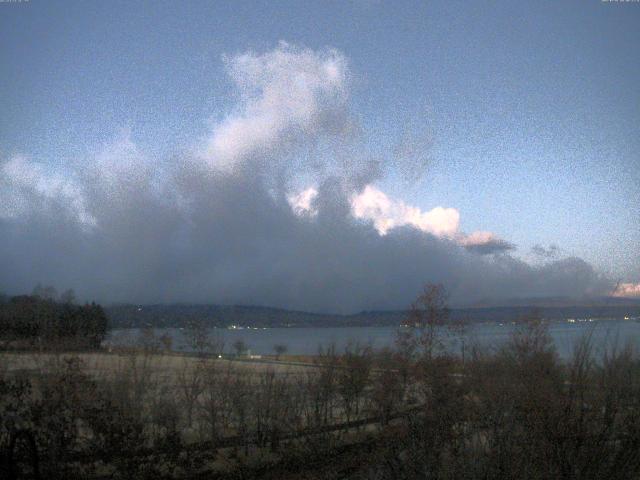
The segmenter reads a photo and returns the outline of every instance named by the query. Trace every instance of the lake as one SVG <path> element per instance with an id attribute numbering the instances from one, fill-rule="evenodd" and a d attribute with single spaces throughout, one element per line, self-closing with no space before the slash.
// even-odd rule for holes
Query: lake
<path id="1" fill-rule="evenodd" d="M 254 355 L 273 354 L 275 344 L 286 344 L 288 354 L 316 354 L 319 346 L 335 344 L 339 352 L 351 341 L 368 344 L 375 348 L 391 347 L 394 343 L 397 327 L 330 327 L 328 328 L 268 328 L 264 329 L 248 328 L 223 329 L 215 328 L 210 331 L 211 337 L 224 340 L 225 352 L 231 353 L 233 343 L 241 339 Z M 628 320 L 619 319 L 559 321 L 550 323 L 549 331 L 561 358 L 569 358 L 577 340 L 590 332 L 597 351 L 616 345 L 622 346 L 629 342 L 640 348 L 640 319 L 633 318 Z M 497 347 L 509 339 L 516 326 L 511 324 L 483 323 L 469 326 L 464 338 L 467 346 L 475 343 L 487 347 Z M 111 331 L 105 344 L 124 346 L 134 344 L 140 333 L 140 329 L 117 329 Z M 175 328 L 155 329 L 156 336 L 167 334 L 171 337 L 174 350 L 187 352 L 191 349 L 184 337 L 182 329 Z M 460 350 L 462 344 L 458 343 L 449 348 Z"/>

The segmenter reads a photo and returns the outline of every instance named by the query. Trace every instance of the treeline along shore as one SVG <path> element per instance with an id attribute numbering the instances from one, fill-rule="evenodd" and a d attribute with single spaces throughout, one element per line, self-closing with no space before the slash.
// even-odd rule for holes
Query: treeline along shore
<path id="1" fill-rule="evenodd" d="M 175 355 L 170 343 L 154 337 L 153 329 L 146 329 L 139 345 L 105 352 L 95 343 L 93 329 L 88 329 L 93 349 L 76 349 L 75 341 L 88 327 L 76 327 L 66 349 L 59 323 L 69 315 L 83 325 L 95 325 L 97 306 L 75 307 L 45 298 L 17 299 L 9 309 L 13 323 L 28 319 L 37 326 L 19 333 L 49 332 L 42 325 L 58 325 L 50 337 L 56 342 L 34 344 L 32 349 L 0 351 L 0 479 L 345 479 L 349 480 L 472 479 L 640 479 L 640 356 L 632 344 L 619 343 L 597 352 L 588 333 L 575 344 L 571 359 L 561 362 L 548 331 L 548 323 L 535 316 L 520 320 L 507 342 L 492 349 L 468 344 L 465 356 L 448 351 L 444 345 L 465 332 L 451 317 L 442 286 L 427 285 L 404 319 L 411 328 L 400 328 L 393 348 L 378 350 L 353 342 L 340 351 L 330 345 L 320 349 L 307 365 L 241 362 L 215 355 L 222 348 L 209 329 L 193 326 L 188 336 L 193 343 L 194 355 Z"/>
<path id="2" fill-rule="evenodd" d="M 33 295 L 22 295 L 11 297 L 0 297 L 0 348 L 9 349 L 50 348 L 59 344 L 68 349 L 92 349 L 99 348 L 107 334 L 108 320 L 103 308 L 95 303 L 80 305 L 75 304 L 74 296 L 70 291 L 60 296 L 42 293 L 36 290 Z"/>

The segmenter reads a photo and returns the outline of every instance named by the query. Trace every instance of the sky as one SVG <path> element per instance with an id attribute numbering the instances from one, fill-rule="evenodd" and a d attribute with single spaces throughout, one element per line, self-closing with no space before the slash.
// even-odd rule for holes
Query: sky
<path id="1" fill-rule="evenodd" d="M 357 1 L 325 2 L 47 2 L 33 0 L 0 5 L 0 292 L 28 291 L 38 282 L 76 290 L 80 297 L 109 302 L 190 302 L 249 303 L 324 311 L 348 311 L 405 306 L 427 281 L 443 282 L 457 303 L 512 297 L 607 294 L 640 295 L 640 5 L 596 0 L 555 2 Z"/>

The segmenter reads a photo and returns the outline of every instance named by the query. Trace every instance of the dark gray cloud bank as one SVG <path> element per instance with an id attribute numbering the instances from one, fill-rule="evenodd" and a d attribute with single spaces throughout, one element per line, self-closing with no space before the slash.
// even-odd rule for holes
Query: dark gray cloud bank
<path id="1" fill-rule="evenodd" d="M 462 304 L 485 298 L 552 296 L 578 296 L 607 293 L 613 285 L 583 260 L 549 255 L 546 263 L 531 265 L 512 256 L 514 245 L 487 232 L 459 233 L 455 209 L 435 209 L 426 213 L 385 196 L 377 189 L 364 190 L 384 174 L 384 166 L 359 152 L 360 133 L 348 110 L 349 68 L 345 57 L 336 51 L 310 51 L 283 44 L 264 54 L 246 53 L 225 59 L 228 72 L 238 91 L 238 106 L 190 151 L 165 160 L 147 156 L 125 135 L 76 168 L 55 171 L 26 157 L 14 156 L 0 160 L 0 291 L 11 293 L 30 291 L 37 282 L 75 290 L 80 298 L 111 302 L 156 303 L 180 302 L 257 304 L 316 311 L 347 312 L 406 307 L 425 282 L 441 282 L 450 290 L 452 302 Z M 313 185 L 305 201 L 293 194 Z M 358 201 L 364 204 L 359 215 L 354 214 Z"/>

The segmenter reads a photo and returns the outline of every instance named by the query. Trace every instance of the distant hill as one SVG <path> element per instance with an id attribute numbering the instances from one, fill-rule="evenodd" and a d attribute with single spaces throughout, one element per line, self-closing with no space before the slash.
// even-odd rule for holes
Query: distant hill
<path id="1" fill-rule="evenodd" d="M 324 314 L 257 306 L 195 305 L 174 304 L 176 305 L 119 305 L 107 307 L 106 311 L 112 328 L 124 328 L 150 326 L 158 328 L 169 327 L 183 327 L 194 321 L 202 321 L 211 326 L 226 327 L 233 325 L 259 327 L 335 327 L 358 326 L 396 326 L 401 324 L 407 315 L 407 311 L 364 311 L 350 315 Z M 506 322 L 516 320 L 535 311 L 543 318 L 554 320 L 570 318 L 621 318 L 625 316 L 636 317 L 640 316 L 640 299 L 623 299 L 612 297 L 584 299 L 578 301 L 564 298 L 546 299 L 515 299 L 506 301 L 501 305 L 488 306 L 481 303 L 466 308 L 452 308 L 451 313 L 452 318 L 458 320 L 462 319 L 472 322 Z"/>

